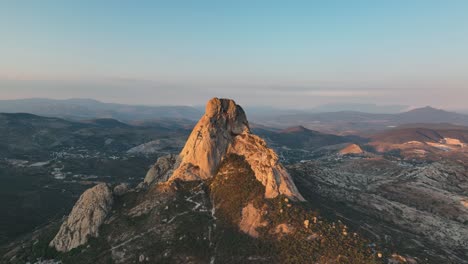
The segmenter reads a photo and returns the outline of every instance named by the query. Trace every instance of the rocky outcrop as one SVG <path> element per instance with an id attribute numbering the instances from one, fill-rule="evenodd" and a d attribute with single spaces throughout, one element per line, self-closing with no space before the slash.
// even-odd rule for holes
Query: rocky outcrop
<path id="1" fill-rule="evenodd" d="M 205 113 L 193 130 L 185 146 L 179 156 L 181 163 L 177 165 L 170 180 L 180 179 L 188 181 L 195 180 L 202 180 L 212 178 L 218 169 L 221 162 L 228 154 L 235 154 L 244 157 L 255 173 L 255 177 L 266 187 L 265 194 L 265 198 L 273 198 L 281 194 L 286 196 L 295 200 L 304 200 L 294 184 L 290 176 L 280 163 L 276 154 L 273 150 L 267 147 L 265 141 L 257 136 L 251 134 L 247 119 L 243 109 L 232 100 L 213 98 L 207 104 Z"/>
<path id="2" fill-rule="evenodd" d="M 144 182 L 145 183 L 149 185 L 153 184 L 154 183 L 167 181 L 172 174 L 173 170 L 179 156 L 172 154 L 171 154 L 159 157 L 155 164 L 150 168 L 145 177 Z"/>
<path id="3" fill-rule="evenodd" d="M 227 152 L 245 157 L 246 161 L 251 167 L 255 174 L 255 176 L 265 187 L 265 198 L 273 198 L 281 194 L 300 200 L 304 200 L 298 191 L 290 176 L 284 167 L 280 164 L 278 156 L 272 149 L 268 148 L 265 141 L 256 135 L 245 133 L 235 137 Z"/>
<path id="4" fill-rule="evenodd" d="M 86 243 L 90 237 L 97 237 L 99 228 L 104 222 L 111 209 L 113 202 L 112 190 L 104 183 L 101 183 L 89 189 L 83 193 L 73 208 L 67 219 L 62 225 L 58 233 L 50 243 L 49 246 L 54 247 L 57 251 L 64 252 L 70 251 L 70 250 Z"/>
<path id="5" fill-rule="evenodd" d="M 257 230 L 258 227 L 263 227 L 267 225 L 267 223 L 263 218 L 262 213 L 263 215 L 262 210 L 255 208 L 255 206 L 251 203 L 250 203 L 242 209 L 242 216 L 241 220 L 239 224 L 239 229 L 243 232 L 253 237 L 258 237 L 259 235 L 258 231 Z"/>
<path id="6" fill-rule="evenodd" d="M 347 146 L 339 151 L 339 155 L 358 154 L 362 154 L 364 152 L 360 147 L 359 145 L 355 144 L 351 144 Z"/>
<path id="7" fill-rule="evenodd" d="M 213 177 L 230 144 L 235 136 L 245 132 L 249 132 L 248 122 L 243 109 L 232 100 L 213 98 L 207 103 L 205 115 L 199 121 L 193 130 L 184 147 L 180 154 L 181 164 L 174 172 L 172 179 L 177 178 L 187 180 L 192 180 L 207 179 Z"/>

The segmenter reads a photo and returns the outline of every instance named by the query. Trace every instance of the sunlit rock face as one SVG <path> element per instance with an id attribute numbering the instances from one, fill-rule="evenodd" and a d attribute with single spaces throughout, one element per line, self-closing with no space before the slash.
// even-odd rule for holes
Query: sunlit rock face
<path id="1" fill-rule="evenodd" d="M 254 172 L 256 177 L 265 187 L 265 198 L 273 198 L 281 194 L 299 200 L 303 200 L 303 199 L 285 168 L 280 164 L 278 156 L 272 149 L 268 148 L 265 141 L 256 135 L 246 133 L 235 137 L 228 150 L 228 153 L 243 156 Z"/>
<path id="2" fill-rule="evenodd" d="M 349 145 L 339 151 L 339 155 L 358 154 L 362 154 L 364 152 L 359 145 L 355 144 L 349 144 Z"/>
<path id="3" fill-rule="evenodd" d="M 112 207 L 113 201 L 112 191 L 110 189 L 104 182 L 89 189 L 82 194 L 72 210 L 66 221 L 62 225 L 59 231 L 55 237 L 50 243 L 50 246 L 55 248 L 58 251 L 65 252 L 87 243 L 90 237 L 97 237 L 99 234 L 99 228 L 104 222 Z"/>
<path id="4" fill-rule="evenodd" d="M 221 162 L 228 154 L 236 154 L 244 157 L 255 173 L 255 177 L 266 187 L 265 198 L 273 198 L 281 194 L 285 195 L 296 200 L 304 200 L 298 191 L 290 176 L 284 168 L 279 162 L 278 157 L 272 149 L 268 148 L 264 140 L 255 135 L 251 134 L 248 122 L 245 113 L 242 108 L 232 100 L 213 98 L 207 104 L 205 113 L 193 130 L 184 147 L 179 156 L 181 162 L 175 170 L 170 180 L 180 179 L 188 181 L 195 180 L 205 180 L 213 177 L 218 169 Z"/>
<path id="5" fill-rule="evenodd" d="M 180 166 L 174 172 L 172 179 L 178 178 L 186 180 L 192 180 L 207 179 L 212 177 L 216 171 L 222 159 L 225 155 L 228 147 L 236 135 L 246 132 L 249 133 L 249 128 L 247 119 L 243 109 L 232 100 L 213 98 L 207 104 L 205 113 L 194 128 L 183 149 L 180 154 L 181 162 Z"/>

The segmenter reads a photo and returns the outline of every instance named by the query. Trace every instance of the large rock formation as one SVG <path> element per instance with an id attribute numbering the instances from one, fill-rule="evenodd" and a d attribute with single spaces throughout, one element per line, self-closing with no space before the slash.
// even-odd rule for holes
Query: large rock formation
<path id="1" fill-rule="evenodd" d="M 225 155 L 230 144 L 235 136 L 244 133 L 249 133 L 248 121 L 242 108 L 236 104 L 232 100 L 213 98 L 207 104 L 205 113 L 194 128 L 183 149 L 180 154 L 181 162 L 180 166 L 174 172 L 172 179 L 178 178 L 186 180 L 192 180 L 207 179 L 213 177 L 222 159 Z"/>
<path id="2" fill-rule="evenodd" d="M 296 200 L 304 200 L 295 186 L 290 176 L 284 168 L 279 162 L 276 153 L 267 147 L 265 141 L 255 135 L 251 134 L 247 119 L 243 109 L 232 100 L 213 98 L 207 104 L 205 113 L 193 130 L 185 146 L 179 156 L 181 161 L 171 177 L 170 180 L 180 179 L 188 181 L 195 180 L 202 180 L 212 178 L 218 169 L 221 162 L 228 154 L 236 154 L 244 157 L 255 173 L 255 177 L 266 187 L 265 198 L 273 198 L 281 194 Z"/>
<path id="3" fill-rule="evenodd" d="M 111 190 L 105 183 L 101 183 L 85 191 L 76 203 L 67 219 L 62 225 L 58 233 L 49 245 L 58 251 L 65 252 L 84 244 L 88 241 L 89 237 L 97 237 L 99 228 L 103 223 L 111 209 L 113 202 L 113 198 Z"/>

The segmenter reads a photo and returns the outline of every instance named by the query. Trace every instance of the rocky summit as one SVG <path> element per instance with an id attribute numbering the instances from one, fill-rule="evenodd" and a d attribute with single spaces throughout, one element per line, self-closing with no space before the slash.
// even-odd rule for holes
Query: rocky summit
<path id="1" fill-rule="evenodd" d="M 69 215 L 63 223 L 53 223 L 35 232 L 29 240 L 10 245 L 1 260 L 8 263 L 19 263 L 43 261 L 55 263 L 241 263 L 383 263 L 383 259 L 390 259 L 393 252 L 383 250 L 341 222 L 333 222 L 321 217 L 299 193 L 291 176 L 280 162 L 277 154 L 269 148 L 264 140 L 251 133 L 244 110 L 232 100 L 213 98 L 207 104 L 205 113 L 196 125 L 179 155 L 161 156 L 148 172 L 144 181 L 133 187 L 121 183 L 111 188 L 106 183 L 99 184 L 83 193 Z"/>
<path id="2" fill-rule="evenodd" d="M 266 187 L 265 197 L 272 198 L 282 194 L 292 199 L 299 200 L 304 200 L 298 191 L 290 176 L 280 163 L 278 157 L 274 151 L 267 147 L 265 141 L 251 133 L 245 113 L 242 108 L 232 100 L 213 98 L 207 104 L 205 113 L 196 126 L 188 139 L 186 144 L 179 156 L 180 162 L 174 172 L 170 179 L 195 180 L 213 178 L 222 160 L 229 154 L 236 154 L 244 157 L 255 173 L 255 177 Z"/>

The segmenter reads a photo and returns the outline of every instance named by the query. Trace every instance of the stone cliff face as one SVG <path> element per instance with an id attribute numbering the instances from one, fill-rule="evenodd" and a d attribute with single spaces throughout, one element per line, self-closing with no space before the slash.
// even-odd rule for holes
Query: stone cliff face
<path id="1" fill-rule="evenodd" d="M 184 147 L 180 154 L 181 162 L 180 166 L 176 169 L 171 179 L 195 180 L 212 178 L 215 173 L 228 148 L 234 137 L 244 132 L 249 133 L 249 128 L 247 119 L 243 110 L 231 100 L 214 98 L 210 100 L 207 104 L 205 113 L 193 130 Z"/>
<path id="2" fill-rule="evenodd" d="M 213 98 L 208 102 L 205 113 L 195 127 L 179 156 L 181 161 L 169 180 L 181 179 L 187 181 L 213 178 L 221 162 L 228 154 L 235 154 L 244 157 L 255 173 L 255 177 L 266 187 L 265 198 L 273 198 L 281 194 L 296 200 L 305 200 L 297 190 L 290 176 L 284 168 L 279 162 L 276 153 L 271 149 L 267 147 L 265 141 L 257 136 L 251 134 L 247 119 L 243 109 L 232 100 Z"/>
<path id="3" fill-rule="evenodd" d="M 173 172 L 174 167 L 178 159 L 177 155 L 171 154 L 160 157 L 147 173 L 144 180 L 144 183 L 151 185 L 155 183 L 167 181 L 172 174 Z"/>
<path id="4" fill-rule="evenodd" d="M 62 225 L 59 231 L 55 237 L 50 243 L 50 246 L 55 248 L 57 251 L 66 252 L 81 245 L 83 245 L 88 242 L 89 237 L 97 237 L 99 233 L 99 227 L 103 224 L 106 217 L 112 208 L 113 200 L 112 192 L 106 184 L 102 183 L 89 189 L 83 193 L 73 208 L 67 219 Z"/>

